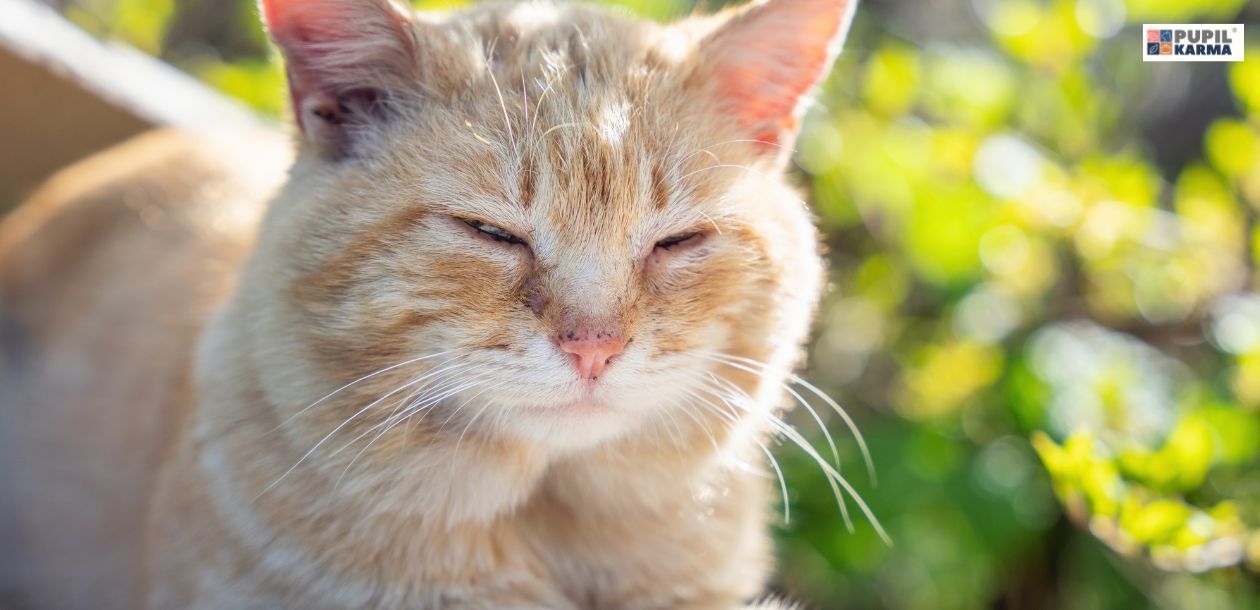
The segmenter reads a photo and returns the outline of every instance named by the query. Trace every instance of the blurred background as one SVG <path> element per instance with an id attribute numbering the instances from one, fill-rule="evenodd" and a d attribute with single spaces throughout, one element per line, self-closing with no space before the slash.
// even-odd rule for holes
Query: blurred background
<path id="1" fill-rule="evenodd" d="M 865 0 L 841 58 L 806 125 L 793 170 L 809 191 L 827 240 L 832 286 L 821 312 L 806 376 L 838 399 L 858 422 L 873 452 L 879 484 L 870 480 L 842 421 L 827 420 L 841 444 L 845 470 L 896 542 L 886 547 L 866 522 L 847 532 L 825 479 L 808 457 L 788 444 L 778 451 L 790 488 L 791 522 L 777 524 L 782 565 L 779 588 L 819 609 L 1260 609 L 1260 226 L 1260 43 L 1247 49 L 1247 63 L 1142 63 L 1141 23 L 1248 23 L 1254 43 L 1260 42 L 1260 5 L 1232 0 Z M 166 61 L 267 116 L 285 113 L 282 68 L 258 27 L 253 0 L 47 0 L 65 18 L 98 38 L 121 41 Z M 691 0 L 606 0 L 636 13 L 667 20 L 697 8 Z M 796 423 L 820 448 L 826 443 L 811 418 L 795 412 Z M 454 8 L 458 2 L 418 2 L 425 9 Z M 24 83 L 9 75 L 2 87 L 13 92 Z M 63 133 L 83 145 L 89 131 Z M 123 121 L 102 129 L 139 129 Z M 0 172 L 18 165 L 12 153 Z"/>

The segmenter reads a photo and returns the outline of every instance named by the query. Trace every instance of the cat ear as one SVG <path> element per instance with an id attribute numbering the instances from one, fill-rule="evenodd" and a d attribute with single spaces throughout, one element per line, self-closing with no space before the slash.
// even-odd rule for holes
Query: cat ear
<path id="1" fill-rule="evenodd" d="M 417 43 L 412 14 L 389 0 L 261 0 L 261 12 L 269 33 L 286 58 L 289 84 L 295 117 L 304 137 L 322 151 L 332 156 L 349 155 L 354 129 L 383 118 L 392 97 L 404 92 L 418 81 Z"/>
<path id="2" fill-rule="evenodd" d="M 702 76 L 713 84 L 721 108 L 739 123 L 749 138 L 760 142 L 769 151 L 786 151 L 792 147 L 809 94 L 828 73 L 847 33 L 857 0 L 763 0 L 738 11 L 702 41 L 699 46 Z"/>

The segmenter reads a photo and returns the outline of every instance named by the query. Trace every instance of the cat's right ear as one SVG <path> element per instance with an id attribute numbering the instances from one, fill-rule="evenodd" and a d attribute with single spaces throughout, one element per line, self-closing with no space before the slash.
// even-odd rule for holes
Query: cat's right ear
<path id="1" fill-rule="evenodd" d="M 412 13 L 389 0 L 261 0 L 261 13 L 270 35 L 285 56 L 293 110 L 298 126 L 306 140 L 328 157 L 353 155 L 355 133 L 375 121 L 387 120 L 390 106 L 395 97 L 413 88 L 418 79 L 417 34 Z"/>
<path id="2" fill-rule="evenodd" d="M 830 70 L 852 21 L 857 0 L 756 0 L 726 15 L 724 23 L 699 43 L 700 80 L 715 87 L 716 106 L 742 128 L 748 139 L 761 145 L 766 152 L 783 159 L 791 149 L 799 128 L 801 119 L 812 91 Z"/>

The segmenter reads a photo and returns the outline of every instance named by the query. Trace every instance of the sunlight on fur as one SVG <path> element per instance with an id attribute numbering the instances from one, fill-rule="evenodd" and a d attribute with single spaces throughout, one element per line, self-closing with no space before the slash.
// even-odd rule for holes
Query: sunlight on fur
<path id="1" fill-rule="evenodd" d="M 888 541 L 873 513 L 840 471 L 838 443 L 856 444 L 874 481 L 869 452 L 852 419 L 823 391 L 794 375 L 825 276 L 810 212 L 783 176 L 810 93 L 831 67 L 852 17 L 854 1 L 772 0 L 663 25 L 624 18 L 588 6 L 538 3 L 484 6 L 450 14 L 415 14 L 386 0 L 262 0 L 265 25 L 288 62 L 297 151 L 286 178 L 276 166 L 274 188 L 238 177 L 259 172 L 259 157 L 285 148 L 270 134 L 225 134 L 225 144 L 174 134 L 153 134 L 60 175 L 0 231 L 4 310 L 33 348 L 4 398 L 5 418 L 38 433 L 12 445 L 26 454 L 14 518 L 33 525 L 19 594 L 35 608 L 333 608 L 728 609 L 752 607 L 772 573 L 773 551 L 768 529 L 776 501 L 790 520 L 789 487 L 773 454 L 779 441 L 806 453 L 824 473 L 850 529 L 850 503 Z M 93 518 L 50 526 L 57 499 L 77 479 L 116 489 Z M 137 199 L 168 209 L 165 225 L 145 227 L 127 221 Z M 826 441 L 821 451 L 782 418 L 799 406 Z M 49 587 L 72 553 L 82 574 L 70 587 Z M 100 423 L 92 443 L 58 430 L 69 422 Z M 84 448 L 54 464 L 35 453 L 41 445 Z M 74 254 L 55 249 L 88 228 L 99 233 Z M 78 394 L 52 381 L 73 374 L 88 380 Z M 827 411 L 845 423 L 852 437 L 832 438 Z M 215 209 L 233 211 L 211 227 L 199 220 Z M 88 321 L 77 326 L 42 323 L 51 315 Z M 75 310 L 50 314 L 46 304 L 71 300 Z M 113 562 L 95 546 L 109 530 Z M 133 457 L 100 471 L 120 450 Z M 145 423 L 119 432 L 117 421 Z"/>

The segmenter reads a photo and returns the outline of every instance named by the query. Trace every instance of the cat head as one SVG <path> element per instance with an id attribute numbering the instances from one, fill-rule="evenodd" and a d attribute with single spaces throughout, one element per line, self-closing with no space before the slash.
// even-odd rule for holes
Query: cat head
<path id="1" fill-rule="evenodd" d="M 759 392 L 721 357 L 765 361 L 773 371 L 790 367 L 804 338 L 823 272 L 809 213 L 781 177 L 810 92 L 829 69 L 852 16 L 853 0 L 768 0 L 731 11 L 665 25 L 632 20 L 590 7 L 535 3 L 485 6 L 441 17 L 416 14 L 387 0 L 262 0 L 263 16 L 287 63 L 300 147 L 299 158 L 264 227 L 248 290 L 266 294 L 257 311 L 260 351 L 275 350 L 268 391 L 298 393 L 303 401 L 276 395 L 274 402 L 301 407 L 305 399 L 357 379 L 336 422 L 364 409 L 355 425 L 386 427 L 402 412 L 457 434 L 507 435 L 558 448 L 587 447 L 655 425 L 727 417 L 711 405 L 726 383 Z"/>

